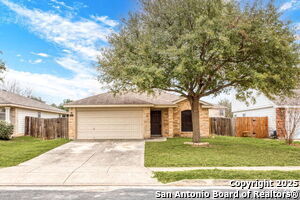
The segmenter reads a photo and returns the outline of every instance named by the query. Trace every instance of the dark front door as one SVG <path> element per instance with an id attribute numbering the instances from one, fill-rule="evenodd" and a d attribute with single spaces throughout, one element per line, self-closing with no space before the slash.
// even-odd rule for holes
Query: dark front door
<path id="1" fill-rule="evenodd" d="M 151 136 L 161 136 L 161 111 L 151 111 Z"/>

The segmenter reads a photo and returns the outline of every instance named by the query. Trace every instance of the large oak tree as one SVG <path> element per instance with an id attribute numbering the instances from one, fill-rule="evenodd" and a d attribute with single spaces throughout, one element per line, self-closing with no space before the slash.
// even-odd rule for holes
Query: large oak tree
<path id="1" fill-rule="evenodd" d="M 129 15 L 118 32 L 109 37 L 109 47 L 104 49 L 99 59 L 99 80 L 107 82 L 111 90 L 115 92 L 133 90 L 140 92 L 152 92 L 155 88 L 180 94 L 189 100 L 192 110 L 193 134 L 193 142 L 200 142 L 199 99 L 204 96 L 215 95 L 227 91 L 231 88 L 236 88 L 238 98 L 244 98 L 248 96 L 248 89 L 255 89 L 262 92 L 268 96 L 277 95 L 289 95 L 299 80 L 299 46 L 296 42 L 296 37 L 288 22 L 280 20 L 281 15 L 272 3 L 265 4 L 251 1 L 247 4 L 240 5 L 236 0 L 140 0 L 141 9 Z"/>

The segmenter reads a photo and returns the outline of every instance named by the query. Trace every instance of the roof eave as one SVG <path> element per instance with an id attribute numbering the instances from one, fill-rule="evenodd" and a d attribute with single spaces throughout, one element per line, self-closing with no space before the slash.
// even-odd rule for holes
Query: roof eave
<path id="1" fill-rule="evenodd" d="M 214 106 L 206 105 L 204 105 L 200 107 L 204 108 L 216 108 Z"/>
<path id="2" fill-rule="evenodd" d="M 209 106 L 210 107 L 214 105 L 212 104 L 211 104 L 202 100 L 199 100 L 199 102 L 205 106 Z M 182 97 L 179 99 L 172 102 L 175 104 L 176 104 L 185 100 L 187 100 L 187 98 L 183 97 Z"/>
<path id="3" fill-rule="evenodd" d="M 64 105 L 64 107 L 69 108 L 85 108 L 94 107 L 98 108 L 109 107 L 152 107 L 155 105 L 151 104 L 107 104 L 105 105 Z"/>
<path id="4" fill-rule="evenodd" d="M 175 108 L 179 106 L 175 104 L 174 104 L 156 104 L 152 107 L 159 108 Z"/>
<path id="5" fill-rule="evenodd" d="M 277 105 L 279 106 L 275 106 L 275 108 L 300 108 L 300 105 Z"/>
<path id="6" fill-rule="evenodd" d="M 68 113 L 65 111 L 55 111 L 46 109 L 36 108 L 37 107 L 24 106 L 16 104 L 0 104 L 0 107 L 10 107 L 23 108 L 28 109 L 41 111 L 53 113 L 66 114 Z"/>

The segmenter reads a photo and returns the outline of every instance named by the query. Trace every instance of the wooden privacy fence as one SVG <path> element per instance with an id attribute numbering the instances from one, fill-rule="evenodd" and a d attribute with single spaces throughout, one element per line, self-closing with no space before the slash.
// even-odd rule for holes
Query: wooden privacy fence
<path id="1" fill-rule="evenodd" d="M 235 135 L 234 130 L 232 125 L 233 123 L 233 119 L 229 118 L 219 117 L 211 117 L 210 120 L 210 133 L 213 134 L 227 136 L 233 136 Z"/>
<path id="2" fill-rule="evenodd" d="M 248 137 L 265 138 L 269 137 L 268 130 L 268 117 L 237 117 L 235 121 L 236 136 L 241 137 Z"/>
<path id="3" fill-rule="evenodd" d="M 26 116 L 25 119 L 25 135 L 26 135 L 39 138 L 48 139 L 64 138 L 68 138 L 68 118 L 59 118 L 47 119 L 31 117 Z"/>
<path id="4" fill-rule="evenodd" d="M 210 120 L 210 134 L 220 135 L 227 136 L 248 137 L 264 138 L 268 138 L 269 137 L 268 128 L 268 117 L 241 117 L 233 118 L 215 117 L 211 117 Z"/>

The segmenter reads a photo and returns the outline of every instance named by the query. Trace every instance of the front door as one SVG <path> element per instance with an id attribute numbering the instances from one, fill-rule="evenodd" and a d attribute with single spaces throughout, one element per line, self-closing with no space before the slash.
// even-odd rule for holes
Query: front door
<path id="1" fill-rule="evenodd" d="M 157 110 L 155 111 L 151 111 L 151 136 L 161 136 L 161 111 Z"/>

